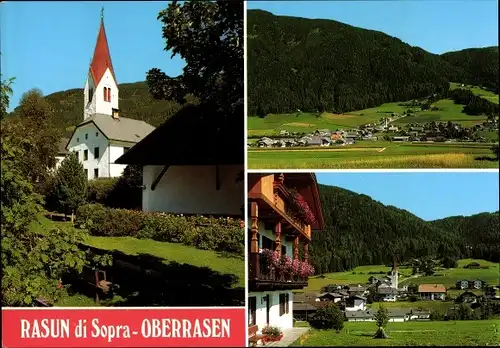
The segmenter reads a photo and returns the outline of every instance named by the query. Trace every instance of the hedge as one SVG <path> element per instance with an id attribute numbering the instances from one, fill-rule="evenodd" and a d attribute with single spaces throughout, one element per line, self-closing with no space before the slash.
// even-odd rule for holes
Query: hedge
<path id="1" fill-rule="evenodd" d="M 145 212 L 133 210 L 108 208 L 100 204 L 86 204 L 78 208 L 76 215 L 76 226 L 87 229 L 92 236 L 129 236 L 166 242 L 180 243 L 202 249 L 228 252 L 243 255 L 244 251 L 244 228 L 241 221 L 230 218 L 220 218 L 201 216 L 184 216 L 165 213 Z"/>

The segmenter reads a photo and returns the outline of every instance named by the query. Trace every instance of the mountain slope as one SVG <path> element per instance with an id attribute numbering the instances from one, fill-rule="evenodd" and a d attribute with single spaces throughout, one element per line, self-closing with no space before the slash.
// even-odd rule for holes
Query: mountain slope
<path id="1" fill-rule="evenodd" d="M 472 48 L 459 51 L 444 53 L 441 57 L 457 69 L 457 74 L 454 80 L 473 85 L 481 85 L 492 90 L 498 94 L 499 74 L 499 51 L 498 47 L 487 47 L 485 48 Z"/>
<path id="2" fill-rule="evenodd" d="M 391 263 L 395 255 L 400 260 L 428 255 L 466 257 L 466 245 L 472 245 L 480 256 L 493 261 L 496 257 L 491 248 L 483 245 L 477 240 L 466 239 L 467 232 L 472 233 L 474 224 L 478 224 L 486 216 L 492 215 L 491 221 L 484 224 L 484 236 L 489 235 L 488 243 L 499 248 L 500 244 L 500 236 L 494 229 L 494 218 L 498 223 L 498 213 L 481 215 L 473 220 L 464 219 L 471 222 L 460 224 L 454 221 L 432 222 L 426 222 L 407 211 L 391 206 L 386 206 L 365 195 L 358 194 L 338 187 L 320 185 L 320 193 L 325 221 L 325 229 L 314 234 L 311 246 L 311 257 L 316 269 L 320 273 L 348 270 L 360 265 L 381 264 Z"/>
<path id="3" fill-rule="evenodd" d="M 137 82 L 135 83 L 125 83 L 119 85 L 119 99 L 120 115 L 129 118 L 143 120 L 156 127 L 163 123 L 165 120 L 179 110 L 181 106 L 175 102 L 163 100 L 156 100 L 151 97 L 146 82 Z M 63 132 L 65 136 L 71 135 L 74 126 L 83 121 L 83 112 L 84 106 L 83 93 L 83 89 L 79 88 L 53 93 L 45 97 L 51 104 L 53 108 L 53 120 L 54 126 Z M 13 112 L 11 116 L 16 116 L 17 107 Z M 194 101 L 191 97 L 189 101 Z"/>
<path id="4" fill-rule="evenodd" d="M 248 92 L 249 114 L 263 116 L 269 113 L 283 113 L 296 112 L 298 108 L 303 111 L 314 111 L 344 112 L 368 108 L 388 102 L 409 100 L 448 90 L 450 81 L 458 75 L 463 78 L 468 74 L 464 68 L 457 74 L 457 65 L 461 64 L 458 58 L 449 57 L 450 61 L 417 47 L 413 47 L 396 38 L 377 31 L 362 29 L 331 20 L 309 19 L 274 15 L 263 10 L 249 10 L 247 18 Z"/>

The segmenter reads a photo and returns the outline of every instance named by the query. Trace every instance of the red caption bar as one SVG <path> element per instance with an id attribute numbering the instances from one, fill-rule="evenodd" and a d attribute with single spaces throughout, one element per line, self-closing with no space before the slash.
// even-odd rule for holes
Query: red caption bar
<path id="1" fill-rule="evenodd" d="M 31 347 L 165 347 L 225 346 L 246 347 L 245 308 L 220 308 L 166 308 L 78 309 L 66 308 L 56 309 L 2 308 L 2 347 L 12 348 Z"/>

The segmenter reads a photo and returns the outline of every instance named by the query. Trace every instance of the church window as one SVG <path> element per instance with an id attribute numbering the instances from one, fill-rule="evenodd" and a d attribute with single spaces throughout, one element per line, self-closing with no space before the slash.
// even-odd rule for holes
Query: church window
<path id="1" fill-rule="evenodd" d="M 110 102 L 111 102 L 111 88 L 108 88 L 107 91 L 107 101 Z"/>
<path id="2" fill-rule="evenodd" d="M 111 88 L 107 87 L 104 87 L 104 101 L 109 102 L 111 102 Z"/>

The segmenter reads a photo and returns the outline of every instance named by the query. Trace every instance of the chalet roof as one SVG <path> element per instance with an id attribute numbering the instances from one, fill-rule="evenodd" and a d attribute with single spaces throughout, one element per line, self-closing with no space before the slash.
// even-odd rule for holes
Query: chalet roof
<path id="1" fill-rule="evenodd" d="M 102 78 L 106 70 L 109 68 L 112 75 L 116 83 L 117 82 L 112 63 L 105 30 L 103 17 L 101 18 L 100 26 L 95 48 L 93 57 L 89 69 L 95 84 L 97 86 Z"/>
<path id="2" fill-rule="evenodd" d="M 379 294 L 397 294 L 398 292 L 398 290 L 394 288 L 390 287 L 382 287 L 384 288 L 379 288 L 378 291 Z"/>
<path id="3" fill-rule="evenodd" d="M 446 293 L 446 287 L 442 284 L 421 284 L 420 286 L 419 284 L 418 291 L 420 293 Z"/>
<path id="4" fill-rule="evenodd" d="M 67 138 L 62 138 L 59 140 L 58 147 L 58 155 L 65 155 L 69 152 L 68 151 L 66 148 L 67 143 L 68 145 L 69 139 Z"/>
<path id="5" fill-rule="evenodd" d="M 327 292 L 318 294 L 317 293 L 317 297 L 323 297 L 328 295 L 329 296 L 335 297 L 338 298 L 342 297 L 342 295 L 338 293 L 334 292 Z"/>
<path id="6" fill-rule="evenodd" d="M 214 113 L 201 106 L 193 105 L 187 105 L 180 110 L 114 162 L 121 164 L 164 165 L 242 165 L 244 161 L 244 130 L 243 107 L 229 115 L 218 113 Z"/>
<path id="7" fill-rule="evenodd" d="M 109 115 L 101 114 L 94 114 L 78 125 L 77 128 L 89 123 L 94 123 L 99 130 L 110 140 L 120 141 L 124 142 L 137 143 L 143 139 L 155 129 L 153 126 L 141 120 L 137 120 L 129 118 L 121 117 L 116 119 Z"/>
<path id="8" fill-rule="evenodd" d="M 349 287 L 348 291 L 351 292 L 363 292 L 367 290 L 365 287 L 352 286 L 350 287 Z"/>

